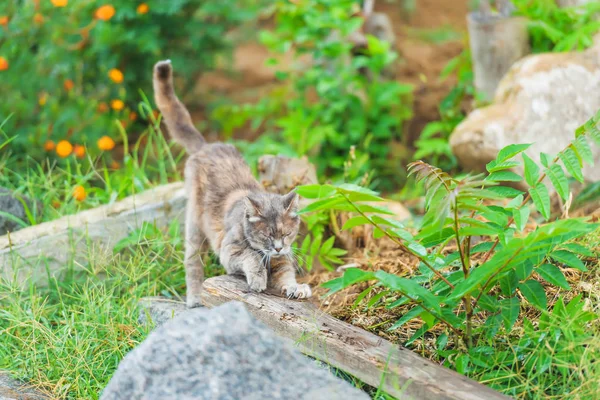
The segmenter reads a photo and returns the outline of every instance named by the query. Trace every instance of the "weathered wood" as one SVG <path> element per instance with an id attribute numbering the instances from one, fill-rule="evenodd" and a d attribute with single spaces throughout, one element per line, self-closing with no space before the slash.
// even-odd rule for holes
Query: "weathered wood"
<path id="1" fill-rule="evenodd" d="M 179 182 L 158 187 L 130 197 L 110 205 L 103 206 L 20 230 L 12 234 L 0 236 L 0 275 L 8 277 L 16 273 L 18 282 L 26 282 L 31 277 L 34 282 L 42 284 L 48 279 L 48 272 L 52 276 L 71 263 L 84 266 L 91 260 L 101 260 L 111 256 L 114 245 L 133 231 L 141 227 L 144 222 L 154 223 L 158 228 L 167 227 L 175 218 L 183 222 L 186 200 L 183 183 Z"/>
<path id="2" fill-rule="evenodd" d="M 232 300 L 244 302 L 250 313 L 280 335 L 296 342 L 303 353 L 326 362 L 351 374 L 370 385 L 383 388 L 389 394 L 402 398 L 435 400 L 439 399 L 472 400 L 492 400 L 509 399 L 506 396 L 450 370 L 437 365 L 404 348 L 395 345 L 375 335 L 336 319 L 307 302 L 295 301 L 269 294 L 257 294 L 249 291 L 247 284 L 239 277 L 221 276 L 205 280 L 202 298 L 205 306 L 214 307 Z"/>
<path id="3" fill-rule="evenodd" d="M 493 99 L 498 84 L 512 65 L 530 52 L 529 39 L 526 19 L 519 17 L 506 18 L 500 15 L 487 15 L 481 12 L 473 12 L 468 15 L 468 23 L 469 37 L 474 74 L 475 87 L 477 91 L 483 93 L 488 100 Z"/>

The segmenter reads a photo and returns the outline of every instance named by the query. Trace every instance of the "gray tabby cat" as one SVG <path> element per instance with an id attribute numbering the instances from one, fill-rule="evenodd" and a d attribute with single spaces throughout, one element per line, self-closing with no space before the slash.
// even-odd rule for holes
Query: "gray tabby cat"
<path id="1" fill-rule="evenodd" d="M 310 286 L 296 282 L 291 246 L 298 232 L 300 220 L 297 214 L 298 196 L 293 191 L 285 195 L 267 193 L 253 176 L 250 169 L 234 146 L 222 143 L 207 143 L 193 125 L 189 112 L 176 96 L 173 86 L 171 61 L 160 61 L 155 65 L 153 81 L 155 100 L 172 137 L 187 150 L 190 155 L 185 168 L 185 181 L 188 197 L 185 233 L 186 238 L 185 253 L 185 263 L 188 307 L 200 306 L 200 294 L 204 275 L 201 254 L 202 246 L 206 239 L 228 274 L 244 274 L 251 290 L 261 292 L 270 286 L 289 297 L 306 298 L 311 296 Z"/>

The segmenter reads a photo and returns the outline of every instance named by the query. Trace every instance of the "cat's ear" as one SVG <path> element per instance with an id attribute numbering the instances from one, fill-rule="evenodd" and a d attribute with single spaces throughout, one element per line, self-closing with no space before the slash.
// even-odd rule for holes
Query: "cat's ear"
<path id="1" fill-rule="evenodd" d="M 251 222 L 255 222 L 259 220 L 262 216 L 262 211 L 261 213 L 262 205 L 260 199 L 256 198 L 251 195 L 244 197 L 244 202 L 247 219 Z"/>
<path id="2" fill-rule="evenodd" d="M 293 190 L 291 192 L 283 196 L 283 204 L 285 212 L 291 215 L 291 216 L 295 216 L 295 215 L 298 210 L 299 195 Z"/>

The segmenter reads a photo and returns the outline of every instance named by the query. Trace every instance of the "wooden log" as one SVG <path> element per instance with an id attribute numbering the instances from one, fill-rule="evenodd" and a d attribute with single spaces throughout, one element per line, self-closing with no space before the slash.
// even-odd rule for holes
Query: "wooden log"
<path id="1" fill-rule="evenodd" d="M 396 345 L 364 330 L 338 320 L 317 308 L 311 303 L 291 300 L 270 294 L 258 294 L 250 292 L 245 281 L 238 277 L 230 276 L 221 276 L 205 280 L 202 296 L 203 304 L 208 307 L 214 307 L 229 301 L 239 301 L 244 302 L 249 312 L 281 336 L 295 341 L 303 353 L 328 363 L 351 374 L 369 385 L 382 388 L 388 393 L 399 398 L 406 398 L 434 400 L 442 399 L 469 400 L 495 400 L 509 398 L 487 387 L 421 357 L 411 351 Z"/>
<path id="2" fill-rule="evenodd" d="M 506 18 L 499 15 L 488 14 L 481 12 L 473 12 L 468 15 L 467 19 L 468 23 L 469 37 L 474 74 L 475 87 L 477 91 L 482 93 L 487 100 L 493 99 L 497 87 L 500 81 L 513 64 L 530 52 L 529 39 L 526 19 L 521 17 L 514 17 Z"/>
<path id="3" fill-rule="evenodd" d="M 144 222 L 154 223 L 159 228 L 167 227 L 173 219 L 179 219 L 183 224 L 186 199 L 182 181 L 158 187 L 130 197 L 113 204 L 99 207 L 21 230 L 9 235 L 0 236 L 0 275 L 8 278 L 15 274 L 18 281 L 24 283 L 32 278 L 34 283 L 44 284 L 48 278 L 65 269 L 68 264 L 87 266 L 89 260 L 106 259 L 112 255 L 112 250 L 115 244 L 134 230 L 140 228 Z"/>

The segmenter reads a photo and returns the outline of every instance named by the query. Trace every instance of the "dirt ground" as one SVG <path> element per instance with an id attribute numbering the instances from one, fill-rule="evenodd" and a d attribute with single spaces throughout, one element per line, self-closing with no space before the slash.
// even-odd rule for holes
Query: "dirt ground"
<path id="1" fill-rule="evenodd" d="M 405 12 L 399 1 L 380 1 L 375 6 L 376 11 L 386 13 L 392 20 L 396 36 L 396 49 L 400 56 L 397 65 L 397 80 L 415 85 L 414 100 L 414 117 L 407 127 L 408 134 L 413 140 L 418 137 L 425 124 L 438 118 L 438 104 L 454 84 L 453 80 L 440 81 L 439 77 L 440 73 L 449 60 L 458 55 L 463 50 L 468 4 L 468 0 L 419 0 L 413 13 Z M 196 93 L 213 98 L 222 96 L 239 103 L 256 101 L 276 85 L 274 70 L 266 66 L 265 62 L 271 55 L 265 47 L 256 42 L 248 42 L 238 46 L 233 53 L 233 66 L 231 71 L 219 71 L 205 74 L 198 83 Z M 244 129 L 234 133 L 235 138 L 254 139 L 253 135 Z M 435 40 L 430 37 L 435 33 L 448 32 L 447 40 Z M 196 110 L 192 113 L 197 121 L 205 116 L 203 110 Z M 292 56 L 286 56 L 281 61 L 284 65 L 292 62 Z M 264 28 L 271 25 L 273 21 L 265 21 L 260 25 Z"/>

